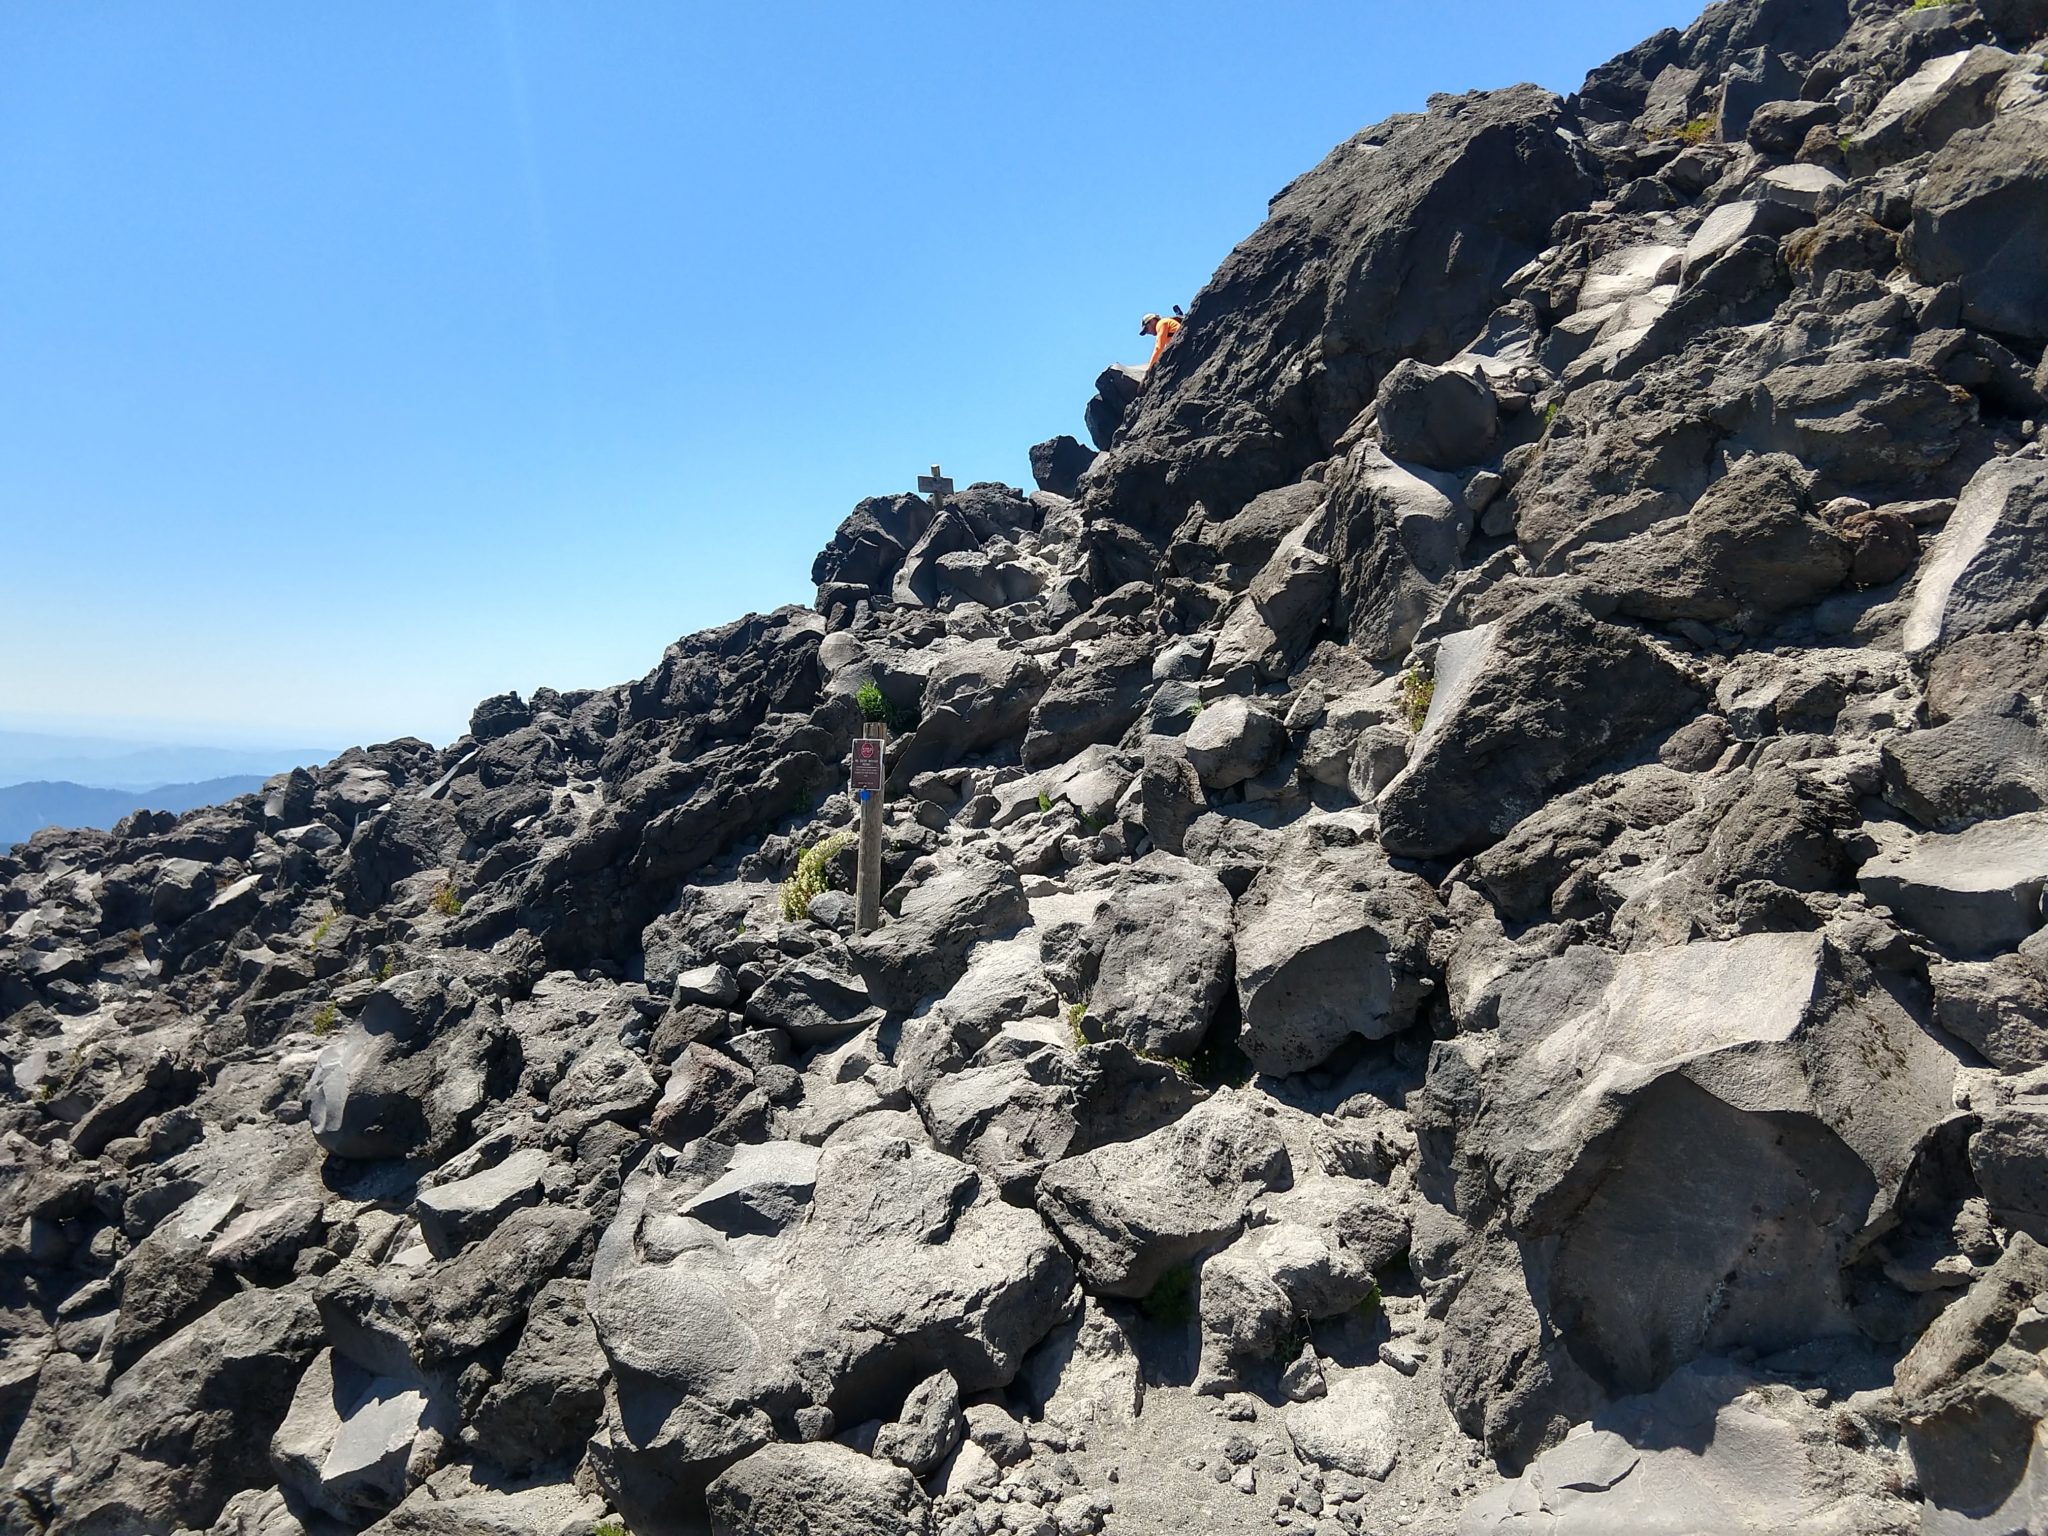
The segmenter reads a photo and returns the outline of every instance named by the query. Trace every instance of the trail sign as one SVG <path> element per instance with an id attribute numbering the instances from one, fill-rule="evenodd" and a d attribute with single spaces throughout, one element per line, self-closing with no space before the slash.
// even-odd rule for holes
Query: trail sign
<path id="1" fill-rule="evenodd" d="M 850 763 L 851 788 L 857 793 L 863 791 L 879 794 L 884 786 L 884 742 L 876 738 L 863 738 L 853 741 Z"/>
<path id="2" fill-rule="evenodd" d="M 870 721 L 864 725 L 862 737 L 851 742 L 850 772 L 851 786 L 860 805 L 856 898 L 856 930 L 863 934 L 871 932 L 879 925 L 882 874 L 885 725 Z"/>
<path id="3" fill-rule="evenodd" d="M 939 506 L 943 497 L 952 493 L 954 489 L 954 482 L 942 474 L 939 464 L 933 463 L 930 475 L 921 475 L 918 479 L 918 491 L 931 497 L 935 508 Z"/>

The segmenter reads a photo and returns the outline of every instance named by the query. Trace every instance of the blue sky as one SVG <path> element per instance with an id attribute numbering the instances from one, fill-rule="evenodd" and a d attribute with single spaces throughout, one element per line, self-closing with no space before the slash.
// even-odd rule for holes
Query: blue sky
<path id="1" fill-rule="evenodd" d="M 0 725 L 137 729 L 182 740 L 449 740 L 486 693 L 612 683 L 643 674 L 676 635 L 809 595 L 809 559 L 859 496 L 904 489 L 935 458 L 956 478 L 1028 483 L 1027 446 L 1079 423 L 1094 372 L 1145 355 L 1136 316 L 1189 298 L 1283 184 L 1356 129 L 1431 94 L 1530 80 L 1569 91 L 1590 66 L 1698 8 L 1671 0 L 1197 3 L 566 3 L 508 0 L 67 3 L 0 7 L 0 625 Z"/>

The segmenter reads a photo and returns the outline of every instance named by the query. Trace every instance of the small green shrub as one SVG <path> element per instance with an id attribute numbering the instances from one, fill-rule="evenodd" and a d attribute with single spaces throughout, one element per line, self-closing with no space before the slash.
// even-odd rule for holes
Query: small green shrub
<path id="1" fill-rule="evenodd" d="M 1037 807 L 1041 813 L 1050 813 L 1053 804 L 1048 794 L 1042 791 L 1036 797 Z"/>
<path id="2" fill-rule="evenodd" d="M 1194 1273 L 1191 1265 L 1182 1264 L 1167 1271 L 1139 1303 L 1140 1311 L 1153 1321 L 1170 1325 L 1185 1325 L 1195 1317 Z"/>
<path id="3" fill-rule="evenodd" d="M 830 862 L 853 841 L 851 833 L 843 831 L 831 834 L 799 855 L 795 872 L 783 883 L 780 895 L 781 912 L 786 921 L 796 922 L 808 919 L 811 902 L 831 888 Z"/>
<path id="4" fill-rule="evenodd" d="M 463 906 L 462 898 L 457 894 L 452 881 L 444 881 L 437 889 L 431 899 L 431 904 L 434 910 L 442 915 L 451 917 L 459 914 Z"/>
<path id="5" fill-rule="evenodd" d="M 1690 145 L 1701 144 L 1711 138 L 1714 130 L 1713 120 L 1705 115 L 1690 121 L 1678 130 L 1675 135 L 1680 141 Z"/>
<path id="6" fill-rule="evenodd" d="M 1403 675 L 1400 694 L 1401 706 L 1412 734 L 1419 734 L 1427 717 L 1434 693 L 1435 682 L 1434 677 L 1410 667 Z"/>
<path id="7" fill-rule="evenodd" d="M 855 702 L 865 720 L 885 724 L 893 734 L 902 735 L 914 729 L 918 722 L 917 712 L 900 709 L 892 703 L 878 685 L 871 681 L 861 685 L 854 694 Z"/>
<path id="8" fill-rule="evenodd" d="M 317 925 L 309 940 L 309 947 L 318 947 L 333 927 L 338 915 L 331 907 Z"/>
<path id="9" fill-rule="evenodd" d="M 1083 1035 L 1081 1024 L 1086 1012 L 1086 1005 L 1084 1001 L 1076 1001 L 1068 1005 L 1066 1016 L 1073 1044 L 1078 1051 L 1089 1043 Z"/>
<path id="10" fill-rule="evenodd" d="M 387 955 L 380 969 L 375 972 L 375 979 L 381 983 L 388 981 L 396 974 L 398 969 L 395 955 Z"/>
<path id="11" fill-rule="evenodd" d="M 1361 1317 L 1369 1321 L 1379 1312 L 1382 1306 L 1382 1294 L 1376 1280 L 1367 1294 L 1358 1304 L 1356 1310 Z"/>
<path id="12" fill-rule="evenodd" d="M 1561 414 L 1561 402 L 1553 401 L 1546 407 L 1543 418 L 1543 429 L 1546 433 L 1555 425 Z"/>
<path id="13" fill-rule="evenodd" d="M 1950 4 L 1952 0 L 1912 0 L 1911 9 L 1917 11 L 1940 8 Z"/>
<path id="14" fill-rule="evenodd" d="M 335 1004 L 330 1000 L 318 1010 L 311 1021 L 310 1029 L 315 1036 L 324 1037 L 332 1032 L 338 1021 L 338 1012 Z"/>
<path id="15" fill-rule="evenodd" d="M 1249 1059 L 1233 1039 L 1213 1035 L 1187 1064 L 1188 1075 L 1205 1088 L 1213 1089 L 1225 1086 L 1242 1089 L 1250 1080 L 1253 1068 Z"/>
<path id="16" fill-rule="evenodd" d="M 593 1531 L 593 1536 L 631 1536 L 628 1528 L 620 1518 L 613 1516 L 597 1521 Z"/>

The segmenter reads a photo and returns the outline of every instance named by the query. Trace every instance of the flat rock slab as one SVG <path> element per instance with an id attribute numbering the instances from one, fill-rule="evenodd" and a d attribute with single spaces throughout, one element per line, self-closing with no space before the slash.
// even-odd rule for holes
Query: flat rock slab
<path id="1" fill-rule="evenodd" d="M 1860 888 L 1873 901 L 1889 907 L 1906 923 L 1954 954 L 1985 954 L 2012 949 L 2042 925 L 2042 890 L 2048 883 L 2048 812 L 2034 812 L 1976 824 L 1954 834 L 1924 834 L 1904 841 L 1865 864 L 1857 877 Z"/>
<path id="2" fill-rule="evenodd" d="M 1809 164 L 1795 164 L 1772 169 L 1759 178 L 1753 189 L 1757 200 L 1785 205 L 1806 212 L 1817 212 L 1836 198 L 1845 184 L 1841 177 L 1823 167 Z"/>
<path id="3" fill-rule="evenodd" d="M 1876 1463 L 1847 1455 L 1825 1430 L 1828 1411 L 1789 1389 L 1769 1387 L 1723 1361 L 1686 1367 L 1654 1394 L 1625 1401 L 1538 1457 L 1521 1477 L 1472 1501 L 1457 1525 L 1458 1536 L 1640 1536 L 1658 1532 L 1772 1533 L 1777 1536 L 1834 1536 L 1843 1532 L 1905 1529 L 1915 1507 L 1884 1486 Z"/>
<path id="4" fill-rule="evenodd" d="M 529 1148 L 515 1152 L 494 1166 L 469 1177 L 422 1191 L 414 1204 L 424 1239 L 436 1257 L 447 1258 L 488 1234 L 513 1210 L 539 1202 L 543 1178 L 551 1161 L 544 1150 Z"/>

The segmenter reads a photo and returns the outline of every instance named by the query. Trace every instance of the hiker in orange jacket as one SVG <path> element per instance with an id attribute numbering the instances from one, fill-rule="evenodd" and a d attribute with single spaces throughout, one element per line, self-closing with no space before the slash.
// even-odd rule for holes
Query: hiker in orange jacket
<path id="1" fill-rule="evenodd" d="M 1156 314 L 1148 313 L 1142 317 L 1140 335 L 1157 336 L 1155 349 L 1145 368 L 1148 373 L 1174 339 L 1183 323 L 1177 318 L 1163 318 Z"/>

